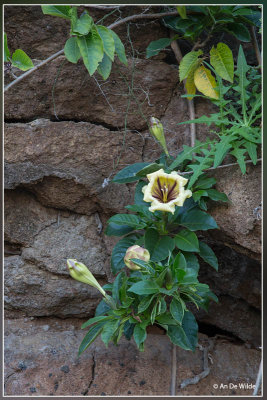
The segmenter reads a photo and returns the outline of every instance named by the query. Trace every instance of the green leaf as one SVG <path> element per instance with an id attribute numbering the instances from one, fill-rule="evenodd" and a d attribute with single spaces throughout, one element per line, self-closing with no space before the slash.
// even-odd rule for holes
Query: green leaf
<path id="1" fill-rule="evenodd" d="M 236 139 L 236 136 L 229 136 L 225 135 L 220 142 L 215 145 L 216 150 L 214 158 L 214 162 L 213 167 L 216 168 L 219 166 L 228 152 L 232 147 L 232 146 L 231 142 Z"/>
<path id="2" fill-rule="evenodd" d="M 147 166 L 151 164 L 147 162 L 142 162 L 144 163 L 136 163 L 128 166 L 123 169 L 116 174 L 112 181 L 112 182 L 117 183 L 128 183 L 139 180 L 140 178 L 135 174 L 140 171 Z"/>
<path id="3" fill-rule="evenodd" d="M 125 266 L 124 261 L 125 254 L 128 248 L 132 246 L 135 242 L 135 238 L 128 237 L 120 240 L 114 247 L 112 252 L 111 261 L 111 270 L 114 275 L 115 275 Z"/>
<path id="4" fill-rule="evenodd" d="M 218 271 L 218 261 L 216 256 L 212 249 L 205 243 L 203 242 L 199 242 L 199 246 L 200 250 L 199 255 L 202 259 L 210 265 L 217 271 Z"/>
<path id="5" fill-rule="evenodd" d="M 23 50 L 19 49 L 18 49 L 13 53 L 11 61 L 13 66 L 23 71 L 26 71 L 34 67 L 34 65 L 32 61 L 29 57 Z"/>
<path id="6" fill-rule="evenodd" d="M 104 326 L 105 322 L 104 322 L 97 324 L 90 328 L 89 330 L 82 341 L 80 347 L 79 346 L 78 356 L 80 356 L 100 334 Z"/>
<path id="7" fill-rule="evenodd" d="M 80 17 L 80 18 L 75 19 L 75 21 L 72 26 L 72 33 L 74 34 L 87 35 L 91 30 L 94 24 L 92 17 L 89 15 L 87 11 L 85 11 Z"/>
<path id="8" fill-rule="evenodd" d="M 183 319 L 184 313 L 184 308 L 183 304 L 179 301 L 176 299 L 174 297 L 170 305 L 170 310 L 171 314 L 176 321 L 180 324 L 181 324 Z"/>
<path id="9" fill-rule="evenodd" d="M 123 226 L 127 225 L 131 227 L 139 229 L 145 226 L 140 222 L 140 218 L 138 216 L 130 214 L 117 214 L 113 216 L 108 220 L 109 225 L 111 223 L 118 225 L 123 225 Z"/>
<path id="10" fill-rule="evenodd" d="M 175 325 L 177 326 L 168 326 L 168 329 L 167 334 L 169 337 L 172 343 L 184 349 L 185 350 L 192 350 L 192 348 L 191 344 L 187 338 L 186 333 L 185 335 L 184 329 L 179 325 Z"/>
<path id="11" fill-rule="evenodd" d="M 195 161 L 199 162 L 197 163 L 199 164 L 189 164 L 188 166 L 193 172 L 192 177 L 191 175 L 189 183 L 187 187 L 189 190 L 197 180 L 204 170 L 209 168 L 212 164 L 213 159 L 212 156 L 212 152 L 208 151 L 204 157 L 195 156 Z"/>
<path id="12" fill-rule="evenodd" d="M 249 84 L 249 82 L 247 78 L 246 79 L 246 75 L 249 69 L 246 60 L 243 50 L 242 46 L 240 44 L 238 55 L 237 64 L 237 68 L 236 73 L 238 77 L 238 85 L 233 88 L 235 90 L 239 92 L 241 97 L 242 111 L 243 117 L 246 124 L 247 118 L 246 112 L 247 110 L 246 101 L 248 100 L 248 96 L 246 92 L 246 89 Z"/>
<path id="13" fill-rule="evenodd" d="M 158 232 L 154 229 L 150 228 L 146 230 L 145 237 L 145 248 L 149 251 L 150 255 L 152 261 L 157 261 L 155 262 L 161 261 L 168 257 L 169 253 L 170 251 L 171 253 L 175 246 L 175 243 L 173 239 L 167 236 L 165 236 L 161 237 Z"/>
<path id="14" fill-rule="evenodd" d="M 198 239 L 195 233 L 185 229 L 183 229 L 174 238 L 176 246 L 181 250 L 192 252 L 199 251 Z"/>
<path id="15" fill-rule="evenodd" d="M 105 234 L 108 236 L 122 236 L 127 234 L 134 230 L 135 228 L 132 227 L 127 225 L 118 225 L 112 222 L 110 223 L 109 223 L 105 231 Z"/>
<path id="16" fill-rule="evenodd" d="M 127 320 L 124 325 L 124 329 L 123 332 L 127 340 L 130 340 L 133 334 L 134 329 L 135 325 L 135 324 L 130 323 L 129 320 Z"/>
<path id="17" fill-rule="evenodd" d="M 216 201 L 228 202 L 229 200 L 226 194 L 218 191 L 215 189 L 207 189 L 206 192 L 208 196 L 211 200 Z"/>
<path id="18" fill-rule="evenodd" d="M 186 272 L 184 276 L 184 274 L 182 274 L 179 280 L 179 284 L 184 284 L 188 285 L 193 284 L 197 284 L 198 282 L 197 278 L 198 272 L 197 273 L 196 269 L 191 268 L 188 268 L 184 271 Z"/>
<path id="19" fill-rule="evenodd" d="M 186 54 L 182 59 L 179 66 L 179 71 L 180 81 L 182 81 L 186 78 L 187 78 L 190 73 L 192 73 L 192 71 L 196 70 L 199 64 L 199 60 L 198 57 L 203 54 L 203 50 L 199 50 L 197 51 L 193 51 Z"/>
<path id="20" fill-rule="evenodd" d="M 195 254 L 188 252 L 183 252 L 183 255 L 186 261 L 186 263 L 187 267 L 196 270 L 198 273 L 199 269 L 199 263 L 197 258 Z"/>
<path id="21" fill-rule="evenodd" d="M 146 57 L 147 59 L 158 54 L 160 51 L 167 47 L 171 44 L 174 39 L 175 41 L 178 36 L 177 35 L 173 38 L 162 38 L 155 41 L 150 42 L 146 50 Z"/>
<path id="22" fill-rule="evenodd" d="M 160 323 L 161 324 L 167 325 L 171 325 L 178 326 L 177 321 L 174 319 L 172 317 L 170 313 L 166 313 L 158 316 L 156 316 L 156 321 Z"/>
<path id="23" fill-rule="evenodd" d="M 217 74 L 222 78 L 228 81 L 233 82 L 234 70 L 234 62 L 232 52 L 228 46 L 226 44 L 222 43 L 218 43 L 216 48 L 215 49 L 214 45 L 210 51 L 210 62 L 211 64 L 214 68 Z"/>
<path id="24" fill-rule="evenodd" d="M 231 23 L 226 25 L 225 27 L 225 31 L 226 30 L 236 37 L 239 40 L 245 42 L 250 42 L 251 40 L 250 34 L 248 30 L 244 24 L 242 23 L 238 23 L 234 22 L 236 23 Z"/>
<path id="25" fill-rule="evenodd" d="M 107 316 L 99 315 L 101 316 L 96 316 L 92 318 L 89 319 L 89 320 L 82 324 L 81 329 L 83 329 L 95 323 L 106 320 L 113 318 L 113 316 Z"/>
<path id="26" fill-rule="evenodd" d="M 115 51 L 118 56 L 119 60 L 124 64 L 127 66 L 128 64 L 127 59 L 125 54 L 125 50 L 124 46 L 119 37 L 114 31 L 110 30 L 111 34 L 112 34 L 115 46 Z"/>
<path id="27" fill-rule="evenodd" d="M 81 56 L 81 55 L 76 37 L 70 37 L 66 42 L 64 48 L 64 53 L 68 61 L 73 63 L 77 63 Z"/>
<path id="28" fill-rule="evenodd" d="M 105 54 L 104 55 L 102 60 L 99 64 L 97 69 L 98 73 L 102 76 L 105 81 L 109 76 L 111 72 L 112 64 L 112 62 L 109 57 Z"/>
<path id="29" fill-rule="evenodd" d="M 255 166 L 257 162 L 257 145 L 254 143 L 247 141 L 244 145 L 244 146 L 247 150 L 250 158 Z"/>
<path id="30" fill-rule="evenodd" d="M 120 288 L 122 287 L 124 280 L 125 282 L 126 276 L 125 271 L 121 271 L 116 277 L 114 282 L 113 283 L 112 293 L 112 297 L 118 305 L 119 303 L 120 305 Z"/>
<path id="31" fill-rule="evenodd" d="M 78 44 L 84 63 L 90 75 L 93 75 L 97 68 L 99 64 L 102 60 L 104 55 L 103 44 L 102 40 L 95 28 L 93 28 L 89 34 L 89 35 L 81 37 L 77 37 Z"/>
<path id="32" fill-rule="evenodd" d="M 186 269 L 187 265 L 186 260 L 183 254 L 184 253 L 179 252 L 176 256 L 174 261 L 173 263 L 173 267 L 175 270 L 178 269 Z"/>
<path id="33" fill-rule="evenodd" d="M 116 331 L 119 325 L 119 322 L 121 322 L 117 319 L 113 319 L 113 320 L 106 322 L 101 333 L 101 338 L 105 345 L 107 346 L 112 337 Z"/>
<path id="34" fill-rule="evenodd" d="M 211 188 L 217 182 L 215 178 L 211 177 L 206 177 L 208 176 L 204 175 L 200 177 L 199 178 L 195 184 L 194 187 L 196 189 L 201 189 L 199 190 L 207 189 Z"/>
<path id="35" fill-rule="evenodd" d="M 146 281 L 141 281 L 133 284 L 128 290 L 128 292 L 132 292 L 137 294 L 140 295 L 145 295 L 157 293 L 159 292 L 159 287 L 154 281 L 150 280 L 144 280 Z"/>
<path id="36" fill-rule="evenodd" d="M 149 208 L 150 204 L 147 202 L 143 201 L 144 195 L 142 191 L 142 188 L 147 185 L 147 182 L 141 181 L 136 185 L 135 192 L 135 198 L 134 196 L 135 205 L 139 205 L 140 206 Z M 149 209 L 148 212 L 150 212 Z"/>
<path id="37" fill-rule="evenodd" d="M 235 146 L 234 149 L 229 153 L 236 157 L 238 163 L 240 167 L 242 174 L 245 174 L 246 172 L 246 166 L 244 152 L 245 154 L 247 150 L 242 148 L 240 148 L 237 146 Z"/>
<path id="38" fill-rule="evenodd" d="M 164 168 L 163 164 L 152 163 L 142 169 L 136 173 L 136 176 L 141 177 L 145 177 L 149 174 L 158 171 L 160 169 Z"/>
<path id="39" fill-rule="evenodd" d="M 115 47 L 114 39 L 110 29 L 106 28 L 105 26 L 97 25 L 96 24 L 96 28 L 103 42 L 104 50 L 104 51 L 111 61 L 114 61 L 114 57 Z"/>
<path id="40" fill-rule="evenodd" d="M 107 313 L 107 311 L 109 311 L 111 309 L 109 305 L 103 300 L 101 300 L 97 307 L 95 312 L 95 316 L 103 315 Z"/>
<path id="41" fill-rule="evenodd" d="M 182 19 L 186 19 L 187 17 L 186 11 L 186 7 L 184 6 L 176 6 L 178 12 Z"/>
<path id="42" fill-rule="evenodd" d="M 158 302 L 154 305 L 154 306 L 151 312 L 150 319 L 151 325 L 153 325 L 155 321 L 155 318 L 157 314 Z"/>
<path id="43" fill-rule="evenodd" d="M 42 5 L 41 7 L 43 14 L 55 16 L 67 19 L 71 19 L 70 16 L 70 11 L 72 7 L 70 6 L 64 6 L 56 5 L 57 6 L 49 5 L 48 6 Z"/>
<path id="44" fill-rule="evenodd" d="M 175 160 L 172 163 L 168 168 L 168 171 L 172 171 L 173 170 L 183 162 L 186 160 L 192 160 L 194 154 L 200 151 L 200 149 L 201 149 L 209 144 L 208 142 L 206 143 L 196 141 L 196 145 L 194 147 L 190 147 L 186 145 L 183 145 L 183 151 L 179 153 Z"/>
<path id="45" fill-rule="evenodd" d="M 215 229 L 218 228 L 217 224 L 213 217 L 212 217 L 208 214 L 202 211 L 193 209 L 184 214 L 182 214 L 179 220 L 179 223 L 183 226 L 187 228 L 192 231 L 203 230 Z"/>
<path id="46" fill-rule="evenodd" d="M 8 48 L 7 41 L 7 36 L 5 32 L 4 35 L 4 62 L 8 62 L 10 58 L 10 52 Z"/>
<path id="47" fill-rule="evenodd" d="M 184 314 L 183 323 L 182 321 L 182 326 L 187 337 L 188 342 L 190 343 L 191 349 L 193 351 L 195 350 L 198 340 L 198 325 L 194 316 L 190 311 L 186 311 Z"/>
<path id="48" fill-rule="evenodd" d="M 125 207 L 127 209 L 132 212 L 134 212 L 138 213 L 143 216 L 144 216 L 149 219 L 152 219 L 153 215 L 148 209 L 147 204 L 146 206 L 142 205 L 138 205 L 134 204 L 135 205 L 129 205 Z"/>
<path id="49" fill-rule="evenodd" d="M 134 328 L 134 334 L 133 332 L 134 339 L 138 347 L 139 349 L 140 347 L 140 345 L 146 340 L 147 334 L 145 329 L 140 326 L 140 324 L 136 324 Z"/>
<path id="50" fill-rule="evenodd" d="M 156 294 L 153 294 L 155 295 L 149 297 L 147 296 L 142 299 L 138 306 L 138 314 L 144 312 L 149 306 L 154 298 L 155 298 Z"/>
<path id="51" fill-rule="evenodd" d="M 207 197 L 208 197 L 208 195 L 207 191 L 203 190 L 199 190 L 195 192 L 194 191 L 192 196 L 194 200 L 195 201 L 197 202 L 200 198 L 204 196 Z"/>

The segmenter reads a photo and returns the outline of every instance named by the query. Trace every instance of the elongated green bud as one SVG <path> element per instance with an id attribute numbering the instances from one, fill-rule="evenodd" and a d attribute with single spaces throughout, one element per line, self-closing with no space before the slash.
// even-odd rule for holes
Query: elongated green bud
<path id="1" fill-rule="evenodd" d="M 150 132 L 156 139 L 162 147 L 166 155 L 169 157 L 169 153 L 167 147 L 165 138 L 163 126 L 161 122 L 156 118 L 155 117 L 151 117 L 150 120 L 150 126 L 149 130 Z"/>
<path id="2" fill-rule="evenodd" d="M 167 271 L 165 277 L 165 279 L 166 289 L 169 290 L 172 288 L 173 284 L 172 278 L 172 274 L 170 269 L 168 266 Z"/>
<path id="3" fill-rule="evenodd" d="M 106 296 L 106 293 L 99 284 L 93 275 L 89 270 L 84 264 L 79 262 L 76 260 L 72 259 L 68 259 L 67 262 L 68 267 L 71 277 L 78 281 L 88 284 L 94 287 L 99 290 L 104 297 Z"/>

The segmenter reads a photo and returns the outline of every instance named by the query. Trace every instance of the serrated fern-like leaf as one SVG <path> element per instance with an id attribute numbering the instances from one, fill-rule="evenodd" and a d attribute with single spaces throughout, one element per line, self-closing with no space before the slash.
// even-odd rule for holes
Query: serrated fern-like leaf
<path id="1" fill-rule="evenodd" d="M 212 165 L 213 157 L 213 155 L 211 151 L 208 150 L 204 152 L 206 153 L 204 157 L 195 156 L 194 159 L 197 163 L 191 164 L 187 166 L 187 167 L 193 171 L 193 175 L 191 177 L 188 186 L 189 190 L 192 186 L 197 180 L 204 170 L 208 168 Z"/>
<path id="2" fill-rule="evenodd" d="M 194 154 L 200 153 L 202 149 L 209 146 L 212 142 L 212 141 L 207 140 L 209 141 L 202 143 L 204 142 L 196 141 L 194 148 L 186 145 L 183 145 L 183 151 L 179 153 L 175 160 L 172 163 L 168 168 L 169 172 L 173 170 L 178 166 L 184 162 L 186 160 L 187 160 L 191 161 L 193 157 Z"/>
<path id="3" fill-rule="evenodd" d="M 224 136 L 221 141 L 215 144 L 215 151 L 214 162 L 213 167 L 216 168 L 220 165 L 227 153 L 232 147 L 232 146 L 231 142 L 238 138 L 237 137 L 232 135 L 228 136 Z"/>
<path id="4" fill-rule="evenodd" d="M 245 174 L 246 172 L 246 166 L 244 153 L 248 152 L 247 151 L 247 149 L 240 148 L 238 143 L 235 143 L 234 148 L 234 150 L 229 153 L 235 157 L 240 167 L 242 174 Z"/>
<path id="5" fill-rule="evenodd" d="M 246 113 L 247 109 L 246 102 L 249 98 L 246 92 L 246 89 L 250 83 L 246 77 L 246 75 L 249 69 L 249 67 L 247 64 L 245 56 L 243 50 L 242 46 L 240 45 L 238 56 L 236 74 L 238 78 L 238 85 L 234 87 L 233 88 L 233 89 L 240 93 L 241 99 L 242 111 L 244 122 L 245 123 L 247 123 L 247 117 Z"/>

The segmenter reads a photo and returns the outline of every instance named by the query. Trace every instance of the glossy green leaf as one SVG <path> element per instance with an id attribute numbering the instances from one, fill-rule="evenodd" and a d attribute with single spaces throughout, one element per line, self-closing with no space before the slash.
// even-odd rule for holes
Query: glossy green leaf
<path id="1" fill-rule="evenodd" d="M 146 50 L 146 57 L 147 59 L 156 55 L 162 50 L 170 45 L 174 39 L 175 38 L 162 38 L 155 41 L 150 42 Z M 177 36 L 174 37 L 177 38 Z"/>
<path id="2" fill-rule="evenodd" d="M 64 48 L 64 53 L 68 61 L 76 64 L 81 57 L 81 55 L 76 37 L 70 37 L 66 42 Z"/>
<path id="3" fill-rule="evenodd" d="M 195 233 L 185 229 L 183 229 L 174 238 L 176 246 L 181 250 L 186 251 L 192 252 L 199 251 L 198 239 Z"/>
<path id="4" fill-rule="evenodd" d="M 176 270 L 177 269 L 186 269 L 187 265 L 186 260 L 183 254 L 184 253 L 179 252 L 176 256 L 173 264 L 173 268 Z"/>
<path id="5" fill-rule="evenodd" d="M 151 164 L 147 162 L 142 162 L 144 163 L 136 163 L 128 166 L 123 169 L 116 174 L 112 181 L 112 182 L 117 183 L 128 183 L 136 181 L 140 179 L 140 177 L 136 176 L 137 173 L 145 167 Z"/>
<path id="6" fill-rule="evenodd" d="M 184 307 L 182 303 L 175 298 L 173 298 L 170 305 L 170 311 L 173 318 L 180 324 L 181 324 L 183 319 L 184 313 Z"/>
<path id="7" fill-rule="evenodd" d="M 114 282 L 113 283 L 112 293 L 112 297 L 116 303 L 116 304 L 120 304 L 120 288 L 122 287 L 123 283 L 126 278 L 126 276 L 125 271 L 121 271 L 116 277 Z"/>
<path id="8" fill-rule="evenodd" d="M 186 263 L 187 267 L 196 270 L 198 273 L 200 265 L 199 264 L 198 259 L 194 253 L 187 252 L 183 252 L 183 255 L 186 261 Z"/>
<path id="9" fill-rule="evenodd" d="M 199 246 L 200 250 L 199 255 L 202 259 L 210 265 L 217 271 L 218 271 L 218 260 L 215 254 L 211 248 L 205 243 L 203 242 L 199 242 Z"/>
<path id="10" fill-rule="evenodd" d="M 110 30 L 111 34 L 112 34 L 115 46 L 115 51 L 118 56 L 119 60 L 124 64 L 127 66 L 128 64 L 125 52 L 125 49 L 123 44 L 119 37 L 114 31 Z"/>
<path id="11" fill-rule="evenodd" d="M 30 58 L 23 50 L 18 49 L 13 53 L 11 61 L 13 66 L 23 71 L 26 71 L 34 67 L 34 65 L 31 59 Z"/>
<path id="12" fill-rule="evenodd" d="M 72 25 L 72 32 L 73 34 L 86 35 L 90 32 L 94 24 L 92 17 L 89 15 L 87 11 L 85 11 L 80 17 L 80 18 L 75 19 L 75 21 Z"/>
<path id="13" fill-rule="evenodd" d="M 67 6 L 55 5 L 57 6 L 51 5 L 42 5 L 41 7 L 43 14 L 60 17 L 66 19 L 70 19 L 70 11 L 72 7 L 71 6 Z"/>
<path id="14" fill-rule="evenodd" d="M 172 326 L 168 326 L 168 329 L 167 334 L 171 341 L 171 342 L 185 350 L 192 350 L 192 348 L 191 344 L 187 338 L 183 328 L 179 325 L 174 326 L 170 325 Z"/>
<path id="15" fill-rule="evenodd" d="M 145 329 L 140 326 L 140 324 L 136 324 L 134 328 L 134 331 L 133 336 L 136 343 L 139 349 L 140 349 L 140 345 L 146 340 L 147 334 Z"/>
<path id="16" fill-rule="evenodd" d="M 105 323 L 101 333 L 101 338 L 105 345 L 107 346 L 112 337 L 118 328 L 119 324 L 120 321 L 118 319 L 114 319 Z"/>
<path id="17" fill-rule="evenodd" d="M 162 164 L 152 163 L 145 167 L 141 170 L 136 173 L 136 176 L 141 177 L 145 177 L 149 174 L 158 171 L 160 169 L 164 168 L 164 165 Z"/>
<path id="18" fill-rule="evenodd" d="M 179 222 L 181 225 L 187 228 L 192 231 L 203 230 L 215 229 L 218 228 L 217 224 L 213 217 L 212 217 L 208 214 L 202 211 L 193 209 L 182 215 L 181 216 Z"/>
<path id="19" fill-rule="evenodd" d="M 100 334 L 104 326 L 105 322 L 101 322 L 101 323 L 95 325 L 89 329 L 89 330 L 82 341 L 80 346 L 79 348 L 78 355 L 81 355 Z"/>
<path id="20" fill-rule="evenodd" d="M 81 329 L 83 329 L 95 323 L 106 320 L 113 318 L 115 317 L 111 316 L 106 316 L 100 315 L 89 319 L 89 320 L 82 324 Z"/>
<path id="21" fill-rule="evenodd" d="M 141 281 L 133 284 L 128 290 L 128 292 L 132 292 L 137 294 L 140 295 L 145 295 L 157 293 L 159 292 L 159 287 L 154 281 L 150 280 L 144 280 L 146 281 Z"/>
<path id="22" fill-rule="evenodd" d="M 101 75 L 104 80 L 106 80 L 109 76 L 111 72 L 112 64 L 112 62 L 109 57 L 105 54 L 104 55 L 102 60 L 99 64 L 97 68 L 98 73 Z"/>
<path id="23" fill-rule="evenodd" d="M 152 295 L 154 296 L 147 296 L 143 298 L 140 302 L 138 306 L 138 313 L 141 313 L 145 311 L 150 305 L 153 299 L 155 298 L 156 294 Z"/>
<path id="24" fill-rule="evenodd" d="M 194 185 L 194 188 L 197 189 L 203 190 L 211 188 L 217 182 L 215 178 L 211 177 L 206 177 L 208 176 L 204 175 L 200 177 L 199 178 Z"/>
<path id="25" fill-rule="evenodd" d="M 136 215 L 130 214 L 117 214 L 113 216 L 108 220 L 109 225 L 111 223 L 118 225 L 122 225 L 123 226 L 127 225 L 134 228 L 139 228 L 145 226 L 140 222 L 140 218 Z"/>
<path id="26" fill-rule="evenodd" d="M 158 232 L 154 229 L 150 228 L 146 230 L 145 237 L 145 248 L 149 251 L 150 255 L 152 261 L 161 261 L 168 257 L 170 251 L 171 253 L 174 248 L 175 244 L 175 243 L 173 239 L 167 236 L 160 236 Z"/>
<path id="27" fill-rule="evenodd" d="M 242 23 L 231 23 L 226 25 L 225 29 L 233 35 L 239 40 L 245 42 L 250 42 L 251 40 L 251 39 L 249 31 L 246 26 Z"/>
<path id="28" fill-rule="evenodd" d="M 207 189 L 206 192 L 208 196 L 211 200 L 216 201 L 228 202 L 229 200 L 226 194 L 218 191 L 215 189 Z"/>
<path id="29" fill-rule="evenodd" d="M 130 323 L 129 320 L 127 320 L 124 325 L 123 332 L 127 340 L 130 340 L 133 334 L 134 329 L 135 325 L 135 324 Z"/>
<path id="30" fill-rule="evenodd" d="M 90 75 L 93 75 L 97 68 L 99 64 L 102 60 L 104 55 L 103 44 L 102 40 L 95 28 L 93 28 L 90 33 L 86 36 L 78 37 L 77 38 L 78 45 L 85 65 Z"/>
<path id="31" fill-rule="evenodd" d="M 96 28 L 103 42 L 104 50 L 104 51 L 111 61 L 114 61 L 114 57 L 115 47 L 114 39 L 112 33 L 111 34 L 112 31 L 104 26 L 98 25 L 96 25 Z"/>
<path id="32" fill-rule="evenodd" d="M 127 234 L 134 230 L 136 228 L 126 225 L 118 225 L 112 222 L 110 223 L 108 223 L 108 225 L 105 231 L 105 234 L 108 236 L 122 236 Z"/>
<path id="33" fill-rule="evenodd" d="M 171 325 L 178 326 L 177 321 L 173 318 L 172 317 L 170 313 L 166 313 L 158 316 L 156 316 L 156 321 L 161 324 L 167 325 Z"/>
<path id="34" fill-rule="evenodd" d="M 128 248 L 132 246 L 135 242 L 136 238 L 127 237 L 122 239 L 114 246 L 111 257 L 111 270 L 114 275 L 116 275 L 125 265 L 124 260 L 125 254 Z"/>
<path id="35" fill-rule="evenodd" d="M 210 62 L 213 67 L 218 75 L 222 78 L 228 81 L 233 82 L 234 70 L 234 63 L 232 51 L 230 49 L 226 44 L 222 43 L 218 43 L 216 48 L 214 45 L 210 51 Z"/>
<path id="36" fill-rule="evenodd" d="M 191 311 L 185 311 L 183 320 L 182 325 L 183 328 L 191 347 L 191 350 L 194 351 L 198 342 L 198 325 L 194 316 Z"/>
<path id="37" fill-rule="evenodd" d="M 96 308 L 95 315 L 96 317 L 102 315 L 106 314 L 108 310 L 109 311 L 111 309 L 109 305 L 103 300 L 102 299 Z"/>
<path id="38" fill-rule="evenodd" d="M 200 198 L 204 196 L 207 197 L 208 197 L 208 195 L 207 191 L 203 190 L 199 190 L 195 192 L 194 191 L 192 196 L 194 200 L 195 201 L 197 202 Z"/>

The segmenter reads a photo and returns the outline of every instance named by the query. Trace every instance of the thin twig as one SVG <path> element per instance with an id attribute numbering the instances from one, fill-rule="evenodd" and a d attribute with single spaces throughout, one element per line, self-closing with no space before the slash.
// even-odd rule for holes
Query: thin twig
<path id="1" fill-rule="evenodd" d="M 170 12 L 161 13 L 149 14 L 138 14 L 131 16 L 125 18 L 113 23 L 107 27 L 110 29 L 113 29 L 118 26 L 122 24 L 133 20 L 140 19 L 156 19 L 161 18 L 165 16 L 178 15 L 178 11 L 174 11 Z M 4 88 L 4 92 L 5 92 L 11 88 L 11 87 L 19 82 L 40 68 L 45 65 L 59 56 L 64 54 L 64 49 L 63 49 L 49 57 L 36 66 L 20 76 L 16 79 L 10 83 Z"/>
<path id="2" fill-rule="evenodd" d="M 255 32 L 255 30 L 254 26 L 251 26 L 250 29 L 251 37 L 253 46 L 256 56 L 258 63 L 261 69 L 262 60 L 261 59 L 261 55 L 258 44 Z"/>
<path id="3" fill-rule="evenodd" d="M 171 43 L 171 46 L 177 60 L 177 61 L 179 65 L 183 57 L 179 46 L 177 41 L 176 40 Z M 192 147 L 196 146 L 195 145 L 196 135 L 196 127 L 195 123 L 191 123 L 190 126 L 191 146 Z M 195 112 L 193 99 L 191 100 L 190 101 L 187 97 L 187 101 L 190 119 L 191 120 L 195 119 Z M 185 81 L 184 83 L 184 89 L 186 93 L 187 93 L 185 85 Z"/>
<path id="4" fill-rule="evenodd" d="M 175 396 L 176 394 L 176 384 L 177 366 L 176 354 L 177 348 L 176 350 L 176 345 L 172 344 L 172 363 L 171 380 L 171 385 L 170 392 L 171 396 Z"/>
<path id="5" fill-rule="evenodd" d="M 231 163 L 229 164 L 220 165 L 217 167 L 213 167 L 203 170 L 204 173 L 204 171 L 215 170 L 221 168 L 225 168 L 227 167 L 240 165 L 237 163 Z M 179 172 L 179 175 L 182 175 L 193 174 L 193 171 L 190 171 L 186 172 Z M 245 163 L 253 163 L 253 161 L 252 160 L 249 160 L 245 161 Z M 260 159 L 257 159 L 256 162 L 260 162 L 262 161 L 261 157 Z"/>

